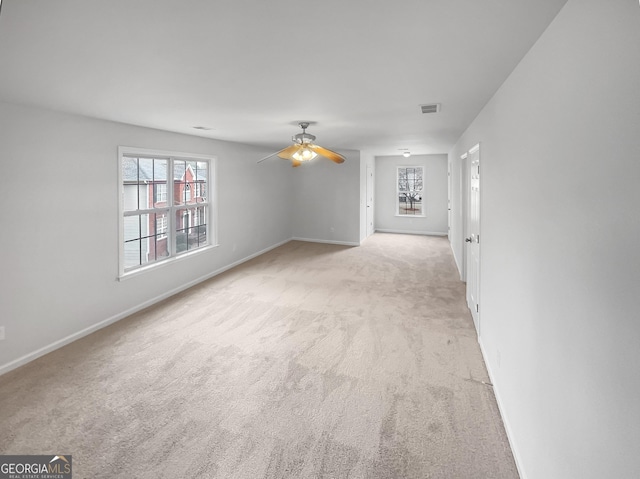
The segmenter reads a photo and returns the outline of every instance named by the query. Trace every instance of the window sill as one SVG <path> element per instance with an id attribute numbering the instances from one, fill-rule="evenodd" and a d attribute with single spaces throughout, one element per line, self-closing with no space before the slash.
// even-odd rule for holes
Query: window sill
<path id="1" fill-rule="evenodd" d="M 188 252 L 179 254 L 179 255 L 132 270 L 119 275 L 117 278 L 118 281 L 124 281 L 142 274 L 155 270 L 160 269 L 166 266 L 190 257 L 198 255 L 218 247 L 218 244 L 213 244 Z"/>

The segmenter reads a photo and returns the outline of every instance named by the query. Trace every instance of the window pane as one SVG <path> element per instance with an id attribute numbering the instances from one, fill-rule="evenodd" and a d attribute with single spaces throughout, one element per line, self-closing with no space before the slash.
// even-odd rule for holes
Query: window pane
<path id="1" fill-rule="evenodd" d="M 182 160 L 175 160 L 174 163 L 174 205 L 183 205 L 185 202 L 185 181 L 186 161 Z"/>
<path id="2" fill-rule="evenodd" d="M 178 253 L 198 248 L 207 244 L 207 240 L 206 231 L 207 227 L 206 222 L 206 207 L 200 207 L 196 208 L 182 209 L 176 211 L 176 250 Z"/>
<path id="3" fill-rule="evenodd" d="M 168 238 L 165 234 L 164 236 L 156 236 L 155 241 L 155 248 L 156 260 L 165 258 L 169 256 Z"/>
<path id="4" fill-rule="evenodd" d="M 163 207 L 167 205 L 167 186 L 166 182 L 158 182 L 153 185 L 154 205 L 155 208 L 159 207 Z"/>
<path id="5" fill-rule="evenodd" d="M 207 229 L 206 225 L 201 225 L 193 228 L 193 234 L 188 237 L 188 249 L 191 250 L 200 247 L 205 246 L 207 243 L 206 229 Z"/>
<path id="6" fill-rule="evenodd" d="M 149 158 L 138 158 L 139 170 L 139 182 L 149 181 L 153 179 L 153 174 L 154 160 Z"/>
<path id="7" fill-rule="evenodd" d="M 150 159 L 143 161 L 141 159 L 141 171 L 145 168 L 151 169 L 147 172 L 149 176 L 145 190 L 147 193 L 146 203 L 152 208 L 166 206 L 167 200 L 167 174 L 168 160 L 164 159 Z"/>
<path id="8" fill-rule="evenodd" d="M 138 175 L 138 162 L 137 158 L 123 157 L 122 162 L 123 195 L 124 211 L 130 211 L 138 209 L 138 197 L 137 193 Z"/>
<path id="9" fill-rule="evenodd" d="M 140 237 L 143 238 L 150 235 L 154 230 L 154 226 L 152 222 L 153 215 L 148 214 L 140 215 Z"/>
<path id="10" fill-rule="evenodd" d="M 125 269 L 140 265 L 140 240 L 135 240 L 133 241 L 129 241 L 124 243 L 124 265 Z"/>
<path id="11" fill-rule="evenodd" d="M 166 159 L 154 159 L 154 168 L 153 181 L 157 183 L 158 182 L 166 182 L 167 178 L 167 169 L 168 163 Z"/>
<path id="12" fill-rule="evenodd" d="M 185 196 L 185 200 L 187 204 L 192 204 L 195 202 L 194 199 L 192 182 L 186 182 L 184 186 Z"/>
<path id="13" fill-rule="evenodd" d="M 161 213 L 155 215 L 155 232 L 156 236 L 166 236 L 167 232 L 168 222 L 168 217 L 167 213 Z"/>
<path id="14" fill-rule="evenodd" d="M 145 158 L 123 157 L 122 162 L 123 190 L 123 195 L 124 211 L 131 211 L 139 209 L 148 209 L 153 203 L 153 193 L 154 161 L 159 161 Z M 166 174 L 166 160 L 161 160 L 165 162 L 165 176 Z"/>
<path id="15" fill-rule="evenodd" d="M 141 209 L 148 209 L 150 206 L 150 200 L 149 185 L 145 184 L 138 184 L 138 197 L 139 195 L 138 208 Z"/>
<path id="16" fill-rule="evenodd" d="M 152 243 L 148 237 L 140 239 L 140 256 L 141 260 L 140 261 L 140 265 L 144 265 L 150 262 L 155 261 L 155 256 L 153 252 L 149 247 Z M 153 238 L 150 239 L 153 241 Z"/>
<path id="17" fill-rule="evenodd" d="M 421 193 L 411 192 L 405 193 L 399 193 L 398 198 L 398 214 L 403 215 L 422 215 L 422 197 Z"/>
<path id="18" fill-rule="evenodd" d="M 398 190 L 401 191 L 407 191 L 408 189 L 407 176 L 406 168 L 398 168 Z"/>
<path id="19" fill-rule="evenodd" d="M 134 239 L 140 239 L 140 233 L 139 216 L 126 216 L 124 219 L 124 242 Z"/>
<path id="20" fill-rule="evenodd" d="M 208 171 L 207 170 L 207 166 L 208 166 L 206 162 L 199 161 L 197 162 L 193 162 L 194 164 L 195 178 L 194 176 L 195 189 L 194 194 L 195 202 L 203 202 L 207 201 L 207 189 L 206 187 Z"/>
<path id="21" fill-rule="evenodd" d="M 422 190 L 423 186 L 423 167 L 398 167 L 398 191 L 413 191 Z"/>
<path id="22" fill-rule="evenodd" d="M 158 259 L 168 256 L 167 231 L 167 213 L 160 213 L 158 214 L 142 215 L 143 221 L 148 222 L 147 228 L 148 232 L 148 237 L 142 239 L 143 243 L 147 249 L 143 251 L 147 254 L 143 258 L 148 263 L 154 262 Z"/>

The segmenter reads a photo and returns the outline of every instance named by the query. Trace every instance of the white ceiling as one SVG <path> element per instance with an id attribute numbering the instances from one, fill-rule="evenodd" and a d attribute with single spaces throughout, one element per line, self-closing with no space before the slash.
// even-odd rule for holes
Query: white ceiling
<path id="1" fill-rule="evenodd" d="M 301 120 L 318 122 L 308 131 L 318 137 L 317 143 L 328 148 L 366 150 L 377 155 L 399 154 L 398 148 L 409 148 L 412 153 L 446 153 L 553 19 L 566 0 L 105 0 L 3 0 L 0 18 L 0 100 L 34 105 L 78 114 L 183 133 L 278 148 L 286 146 Z M 418 105 L 435 102 L 443 104 L 440 114 L 423 115 Z M 199 125 L 211 127 L 211 131 L 194 130 Z"/>

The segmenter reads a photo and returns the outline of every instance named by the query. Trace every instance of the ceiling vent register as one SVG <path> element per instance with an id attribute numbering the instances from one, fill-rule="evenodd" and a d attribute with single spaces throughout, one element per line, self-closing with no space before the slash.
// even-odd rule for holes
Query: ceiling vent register
<path id="1" fill-rule="evenodd" d="M 422 113 L 424 114 L 431 113 L 436 113 L 440 111 L 440 104 L 438 103 L 436 104 L 432 104 L 420 105 Z"/>

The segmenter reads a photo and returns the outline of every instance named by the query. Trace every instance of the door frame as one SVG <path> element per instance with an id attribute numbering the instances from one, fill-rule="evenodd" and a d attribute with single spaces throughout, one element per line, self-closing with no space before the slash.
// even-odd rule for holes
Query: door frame
<path id="1" fill-rule="evenodd" d="M 375 201 L 374 172 L 374 168 L 370 165 L 366 165 L 366 189 L 365 206 L 366 212 L 365 216 L 366 226 L 366 238 L 375 232 L 375 224 L 374 205 Z"/>
<path id="2" fill-rule="evenodd" d="M 478 338 L 481 333 L 481 313 L 480 309 L 481 287 L 481 244 L 479 238 L 484 237 L 481 234 L 482 226 L 482 198 L 483 194 L 482 179 L 480 172 L 480 166 L 481 162 L 480 153 L 480 142 L 471 148 L 464 156 L 466 161 L 464 170 L 466 179 L 465 182 L 466 200 L 465 219 L 465 232 L 464 239 L 468 238 L 476 232 L 471 232 L 469 224 L 471 219 L 471 161 L 477 152 L 478 170 L 477 223 L 477 268 L 475 282 L 475 300 L 476 310 L 474 311 L 473 305 L 469 303 L 469 298 L 468 291 L 470 280 L 468 276 L 470 273 L 467 263 L 471 260 L 468 244 L 464 242 L 465 262 L 465 280 L 467 284 L 467 290 L 465 293 L 465 298 L 472 315 L 477 331 Z"/>
<path id="3" fill-rule="evenodd" d="M 447 236 L 450 243 L 452 242 L 451 233 L 452 214 L 451 203 L 452 182 L 451 171 L 451 162 L 450 159 L 447 163 Z"/>
<path id="4" fill-rule="evenodd" d="M 461 206 L 459 216 L 461 224 L 461 233 L 460 237 L 462 255 L 460 269 L 460 280 L 466 283 L 467 267 L 467 251 L 466 244 L 464 240 L 467 236 L 468 222 L 467 223 L 468 200 L 467 181 L 468 173 L 468 166 L 467 164 L 468 152 L 466 152 L 460 156 L 459 181 L 459 201 Z M 466 289 L 465 291 L 465 302 L 466 300 Z"/>

